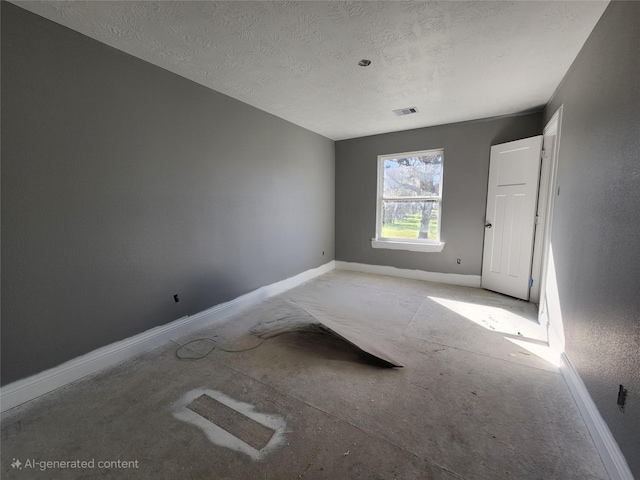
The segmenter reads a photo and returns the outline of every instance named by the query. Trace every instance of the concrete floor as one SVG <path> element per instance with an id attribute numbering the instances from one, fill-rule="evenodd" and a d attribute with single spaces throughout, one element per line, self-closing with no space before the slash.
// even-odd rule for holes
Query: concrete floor
<path id="1" fill-rule="evenodd" d="M 8 411 L 2 415 L 2 479 L 73 479 L 96 478 L 159 479 L 534 479 L 608 479 L 598 453 L 557 366 L 542 358 L 547 354 L 533 305 L 483 290 L 335 270 L 282 295 L 274 297 L 224 322 L 187 335 L 148 353 Z M 383 368 L 358 349 L 327 333 L 308 326 L 312 319 L 296 303 L 315 299 L 366 320 L 387 348 L 406 365 L 399 369 Z M 204 393 L 213 410 L 200 416 L 186 406 Z M 86 468 L 38 463 L 29 468 L 27 461 L 93 461 Z M 180 359 L 176 356 L 200 356 L 213 346 L 215 350 L 199 360 Z M 235 437 L 213 424 L 231 424 Z M 22 470 L 10 467 L 14 459 L 21 460 Z M 187 342 L 205 337 L 213 340 L 200 340 L 181 348 Z"/>

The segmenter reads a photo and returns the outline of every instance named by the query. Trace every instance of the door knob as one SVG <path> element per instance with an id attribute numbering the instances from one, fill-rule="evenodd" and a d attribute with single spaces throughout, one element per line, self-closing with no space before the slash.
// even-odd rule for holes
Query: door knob
<path id="1" fill-rule="evenodd" d="M 485 224 L 485 227 L 488 228 L 492 228 L 492 224 L 488 222 L 488 223 Z"/>

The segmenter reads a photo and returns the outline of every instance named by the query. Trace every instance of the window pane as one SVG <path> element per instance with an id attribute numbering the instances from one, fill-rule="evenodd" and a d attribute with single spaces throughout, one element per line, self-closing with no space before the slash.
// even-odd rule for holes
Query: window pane
<path id="1" fill-rule="evenodd" d="M 409 196 L 439 196 L 442 173 L 442 152 L 434 152 L 417 156 L 401 158 L 385 159 L 383 169 L 384 183 L 383 198 Z"/>
<path id="2" fill-rule="evenodd" d="M 437 234 L 439 210 L 439 201 L 420 201 L 416 202 L 406 201 L 383 201 L 382 222 L 382 238 L 411 239 L 420 239 L 437 240 Z"/>

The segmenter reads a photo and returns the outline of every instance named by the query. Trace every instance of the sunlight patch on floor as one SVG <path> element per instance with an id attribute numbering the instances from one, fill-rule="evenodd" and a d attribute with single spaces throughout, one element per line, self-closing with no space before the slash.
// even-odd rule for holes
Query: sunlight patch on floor
<path id="1" fill-rule="evenodd" d="M 556 367 L 560 368 L 560 356 L 551 349 L 547 344 L 535 343 L 527 341 L 523 339 L 519 339 L 504 337 L 507 340 L 526 350 Z"/>
<path id="2" fill-rule="evenodd" d="M 521 336 L 535 340 L 546 341 L 546 335 L 543 328 L 537 323 L 508 309 L 500 307 L 479 304 L 429 296 L 428 298 L 484 328 L 500 333 Z"/>

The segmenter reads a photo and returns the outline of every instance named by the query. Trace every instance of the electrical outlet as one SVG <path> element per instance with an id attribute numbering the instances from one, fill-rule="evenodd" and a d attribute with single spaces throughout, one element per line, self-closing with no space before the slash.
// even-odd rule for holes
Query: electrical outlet
<path id="1" fill-rule="evenodd" d="M 624 413 L 625 403 L 626 405 L 627 390 L 623 385 L 619 385 L 617 404 L 622 413 L 623 411 Z"/>

